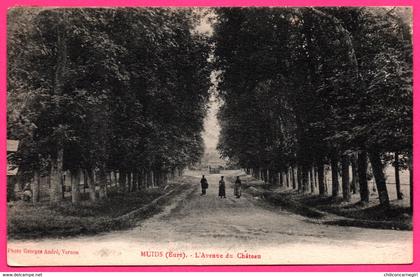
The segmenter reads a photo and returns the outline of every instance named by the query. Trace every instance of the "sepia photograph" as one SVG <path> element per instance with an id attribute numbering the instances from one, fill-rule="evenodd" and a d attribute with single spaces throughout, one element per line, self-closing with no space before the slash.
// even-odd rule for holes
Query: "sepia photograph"
<path id="1" fill-rule="evenodd" d="M 7 13 L 7 262 L 9 266 L 67 266 L 272 265 L 338 265 L 411 264 L 413 260 L 413 23 L 411 7 L 330 6 L 322 7 L 297 7 L 13 7 Z"/>

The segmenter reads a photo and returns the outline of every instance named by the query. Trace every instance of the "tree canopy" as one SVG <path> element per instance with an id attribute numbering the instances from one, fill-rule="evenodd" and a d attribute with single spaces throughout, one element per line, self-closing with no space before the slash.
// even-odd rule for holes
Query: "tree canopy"
<path id="1" fill-rule="evenodd" d="M 34 169 L 49 172 L 55 161 L 63 155 L 62 170 L 98 170 L 102 172 L 116 170 L 131 172 L 144 170 L 146 172 L 155 171 L 155 175 L 168 172 L 176 168 L 181 169 L 198 160 L 203 152 L 201 133 L 209 97 L 210 77 L 209 48 L 208 37 L 196 31 L 200 19 L 193 9 L 133 8 L 107 9 L 17 9 L 10 10 L 8 29 L 9 33 L 8 56 L 8 137 L 24 141 L 18 155 L 22 172 L 30 173 Z"/>
<path id="2" fill-rule="evenodd" d="M 275 172 L 287 171 L 289 167 L 299 167 L 298 179 L 302 177 L 303 189 L 307 188 L 307 176 L 309 168 L 316 165 L 322 175 L 324 165 L 340 157 L 345 161 L 347 156 L 367 151 L 376 173 L 378 189 L 384 193 L 380 179 L 384 179 L 380 162 L 380 156 L 395 151 L 411 156 L 412 134 L 412 63 L 411 26 L 406 22 L 404 10 L 387 8 L 348 8 L 342 7 L 320 8 L 305 7 L 301 8 L 221 8 L 216 10 L 215 31 L 215 52 L 216 68 L 220 71 L 219 88 L 223 104 L 219 115 L 222 127 L 219 149 L 224 156 L 237 160 L 242 167 L 267 170 Z M 385 205 L 389 200 L 380 198 Z M 348 167 L 347 162 L 342 162 L 344 167 Z M 324 193 L 321 182 L 320 193 Z"/>

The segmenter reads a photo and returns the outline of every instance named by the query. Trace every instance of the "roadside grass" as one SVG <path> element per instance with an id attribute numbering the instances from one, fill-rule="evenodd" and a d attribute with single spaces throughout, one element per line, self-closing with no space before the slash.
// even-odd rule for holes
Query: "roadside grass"
<path id="1" fill-rule="evenodd" d="M 332 225 L 350 226 L 361 227 L 387 229 L 412 230 L 412 214 L 410 208 L 406 206 L 404 201 L 398 200 L 394 200 L 390 201 L 390 206 L 386 208 L 379 205 L 379 199 L 372 194 L 369 204 L 361 202 L 354 196 L 352 202 L 343 202 L 342 197 L 334 198 L 331 196 L 321 196 L 314 194 L 304 193 L 300 193 L 295 190 L 284 188 L 280 188 L 274 185 L 266 184 L 249 176 L 243 176 L 247 184 L 247 192 L 253 196 L 263 199 L 271 204 L 282 208 L 289 211 L 312 219 L 317 222 Z"/>
<path id="2" fill-rule="evenodd" d="M 58 204 L 52 204 L 45 202 L 34 204 L 20 201 L 8 203 L 8 223 L 7 227 L 9 239 L 30 239 L 48 237 L 63 237 L 81 235 L 91 235 L 114 230 L 118 230 L 130 228 L 136 226 L 138 222 L 150 217 L 161 211 L 163 206 L 169 201 L 170 197 L 185 188 L 185 184 L 181 182 L 171 183 L 165 190 L 161 189 L 154 189 L 128 193 L 112 192 L 107 199 L 95 202 L 83 201 L 76 205 L 68 201 L 62 202 Z M 136 216 L 125 216 L 134 211 Z M 167 197 L 165 194 L 173 190 Z M 155 202 L 159 197 L 163 198 Z"/>
<path id="3" fill-rule="evenodd" d="M 410 215 L 411 211 L 409 207 L 401 206 L 399 200 L 394 200 L 390 202 L 390 206 L 386 208 L 379 205 L 379 201 L 377 198 L 371 199 L 369 203 L 357 202 L 343 202 L 341 197 L 337 198 L 330 197 L 323 197 L 311 195 L 304 195 L 302 196 L 294 197 L 295 200 L 300 201 L 305 205 L 311 206 L 321 210 L 339 215 L 356 219 L 364 219 L 380 221 L 393 220 L 404 221 L 402 220 L 411 219 Z"/>

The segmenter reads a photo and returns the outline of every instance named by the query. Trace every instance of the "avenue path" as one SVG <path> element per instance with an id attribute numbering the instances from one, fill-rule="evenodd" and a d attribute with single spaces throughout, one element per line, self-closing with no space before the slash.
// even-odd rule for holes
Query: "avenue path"
<path id="1" fill-rule="evenodd" d="M 29 264 L 33 265 L 54 264 L 77 265 L 144 265 L 219 264 L 324 264 L 410 263 L 412 259 L 412 232 L 322 225 L 309 222 L 303 217 L 283 210 L 266 207 L 257 199 L 245 194 L 240 199 L 234 198 L 232 185 L 228 180 L 239 172 L 224 173 L 227 178 L 227 199 L 217 198 L 219 174 L 208 175 L 209 187 L 207 196 L 201 196 L 198 181 L 193 183 L 189 189 L 174 197 L 162 212 L 140 223 L 137 227 L 123 231 L 115 231 L 94 236 L 83 236 L 74 238 L 33 240 L 29 241 L 10 241 L 8 247 L 13 249 L 44 250 L 56 250 L 60 253 L 46 254 L 25 253 L 8 255 L 9 263 L 15 265 Z"/>

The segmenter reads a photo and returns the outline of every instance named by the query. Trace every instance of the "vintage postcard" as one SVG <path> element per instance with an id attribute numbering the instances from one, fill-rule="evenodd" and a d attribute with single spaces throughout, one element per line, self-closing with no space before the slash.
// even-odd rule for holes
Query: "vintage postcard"
<path id="1" fill-rule="evenodd" d="M 9 10 L 7 21 L 7 158 L 7 263 L 12 266 L 150 265 L 220 265 L 409 264 L 413 262 L 413 153 L 412 149 L 413 93 L 412 8 L 406 7 L 308 7 L 232 7 L 88 8 L 16 7 Z"/>

